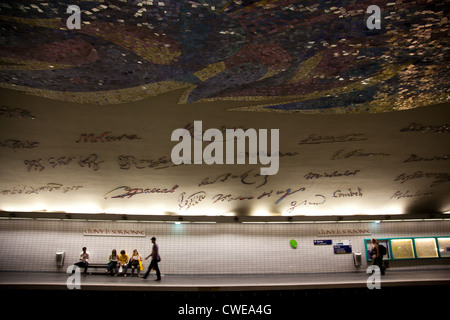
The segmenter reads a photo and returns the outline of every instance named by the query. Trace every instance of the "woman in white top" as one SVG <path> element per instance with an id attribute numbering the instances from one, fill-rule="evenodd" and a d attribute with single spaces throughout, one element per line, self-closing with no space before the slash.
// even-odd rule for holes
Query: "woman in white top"
<path id="1" fill-rule="evenodd" d="M 84 270 L 83 275 L 86 276 L 88 267 L 89 265 L 90 255 L 85 246 L 84 248 L 83 246 L 82 251 L 80 254 L 79 262 L 78 262 L 74 264 L 80 268 L 84 268 Z"/>
<path id="2" fill-rule="evenodd" d="M 133 249 L 133 254 L 130 259 L 130 265 L 132 270 L 131 272 L 131 276 L 133 276 L 135 268 L 137 271 L 137 276 L 139 277 L 142 266 L 142 258 L 140 254 L 138 253 L 137 249 Z"/>

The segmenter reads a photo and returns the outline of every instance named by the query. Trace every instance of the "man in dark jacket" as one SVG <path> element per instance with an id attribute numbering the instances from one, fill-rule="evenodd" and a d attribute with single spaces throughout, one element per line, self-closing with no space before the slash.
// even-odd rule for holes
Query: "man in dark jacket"
<path id="1" fill-rule="evenodd" d="M 161 276 L 160 271 L 158 266 L 158 262 L 160 262 L 159 249 L 157 244 L 156 243 L 156 238 L 152 236 L 151 240 L 153 244 L 152 251 L 150 255 L 145 258 L 147 260 L 151 255 L 152 259 L 147 271 L 143 277 L 143 280 L 147 278 L 151 270 L 154 269 L 156 272 L 157 279 L 156 277 L 155 281 L 161 281 Z"/>
<path id="2" fill-rule="evenodd" d="M 373 265 L 377 265 L 380 269 L 381 276 L 385 274 L 385 269 L 383 265 L 383 254 L 381 250 L 378 242 L 377 239 L 373 239 L 371 240 L 372 244 L 372 248 L 371 252 L 372 258 L 372 263 Z"/>

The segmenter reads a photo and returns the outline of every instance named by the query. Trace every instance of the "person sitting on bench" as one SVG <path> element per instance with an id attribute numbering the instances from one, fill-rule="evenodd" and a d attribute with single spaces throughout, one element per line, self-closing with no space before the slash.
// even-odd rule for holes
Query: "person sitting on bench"
<path id="1" fill-rule="evenodd" d="M 82 251 L 80 254 L 79 262 L 75 263 L 75 267 L 76 266 L 80 268 L 84 268 L 84 270 L 83 275 L 86 276 L 88 267 L 89 265 L 90 255 L 88 251 L 87 253 L 87 248 L 83 246 Z"/>
<path id="2" fill-rule="evenodd" d="M 108 262 L 108 266 L 106 272 L 110 274 L 110 276 L 117 275 L 117 264 L 119 259 L 117 254 L 116 249 L 113 249 L 111 254 L 109 257 Z"/>
<path id="3" fill-rule="evenodd" d="M 134 249 L 133 251 L 133 255 L 131 256 L 129 266 L 131 266 L 131 276 L 133 276 L 135 268 L 137 271 L 137 276 L 139 277 L 141 269 L 142 271 L 143 269 L 142 262 L 142 258 L 140 254 L 138 253 L 137 249 Z"/>
<path id="4" fill-rule="evenodd" d="M 122 274 L 126 277 L 127 268 L 128 264 L 129 258 L 128 254 L 126 254 L 125 250 L 121 250 L 119 258 L 119 274 L 123 273 Z M 122 272 L 121 273 L 121 268 L 122 268 Z"/>

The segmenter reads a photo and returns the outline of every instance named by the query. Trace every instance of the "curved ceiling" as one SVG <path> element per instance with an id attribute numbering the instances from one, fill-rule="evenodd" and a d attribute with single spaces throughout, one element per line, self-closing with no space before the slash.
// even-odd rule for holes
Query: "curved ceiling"
<path id="1" fill-rule="evenodd" d="M 50 1 L 7 2 L 0 4 L 0 91 L 2 103 L 0 114 L 0 209 L 8 212 L 23 211 L 110 213 L 153 215 L 315 216 L 332 215 L 439 213 L 449 210 L 449 77 L 448 2 L 443 1 L 213 1 L 80 1 L 80 29 L 68 29 L 71 13 L 65 13 L 70 2 Z M 279 164 L 263 162 L 260 146 L 255 144 L 256 151 L 249 148 L 243 164 L 226 162 L 227 147 L 226 130 L 240 128 L 260 136 L 266 128 L 279 145 Z M 209 150 L 222 151 L 224 163 L 174 164 L 170 155 L 179 144 L 170 137 L 177 128 L 187 129 L 186 141 L 193 142 L 192 158 Z M 373 14 L 366 11 L 371 4 L 381 9 L 381 28 L 368 29 Z M 202 140 L 202 132 L 216 128 L 214 144 Z M 265 175 L 259 170 L 274 164 L 276 174 Z"/>

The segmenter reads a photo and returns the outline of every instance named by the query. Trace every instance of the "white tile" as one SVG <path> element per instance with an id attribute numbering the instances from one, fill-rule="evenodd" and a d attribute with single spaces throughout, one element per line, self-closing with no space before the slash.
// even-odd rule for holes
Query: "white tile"
<path id="1" fill-rule="evenodd" d="M 91 254 L 93 263 L 105 263 L 112 249 L 126 250 L 130 255 L 135 248 L 144 257 L 150 254 L 152 245 L 149 238 L 156 235 L 162 259 L 160 267 L 164 274 L 255 274 L 304 273 L 355 272 L 352 255 L 334 255 L 332 246 L 313 246 L 313 239 L 321 239 L 316 236 L 318 224 L 187 224 L 177 225 L 165 223 L 143 223 L 34 220 L 0 220 L 0 241 L 2 248 L 0 271 L 57 271 L 64 272 L 67 266 L 77 261 L 82 247 L 86 246 Z M 423 222 L 384 222 L 373 226 L 371 236 L 339 236 L 339 238 L 351 240 L 353 252 L 362 252 L 363 262 L 362 270 L 366 268 L 364 238 L 431 236 L 450 236 L 450 221 L 425 221 Z M 144 228 L 147 237 L 83 236 L 83 230 L 87 227 L 94 228 L 107 227 Z M 439 259 L 426 259 L 428 260 L 391 261 L 390 266 L 396 269 L 418 269 L 449 268 L 449 260 Z M 55 265 L 55 253 L 60 250 L 65 251 L 65 268 L 58 269 Z M 298 247 L 294 250 L 289 243 L 291 239 L 296 239 Z M 341 225 L 355 227 L 357 223 Z M 334 225 L 320 224 L 321 228 Z M 144 264 L 145 269 L 151 260 L 147 260 Z"/>

